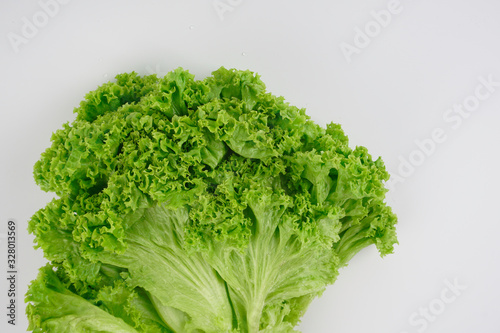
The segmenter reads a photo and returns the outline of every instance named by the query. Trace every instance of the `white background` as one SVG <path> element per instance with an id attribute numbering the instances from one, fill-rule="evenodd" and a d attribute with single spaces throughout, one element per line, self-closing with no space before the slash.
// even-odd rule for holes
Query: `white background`
<path id="1" fill-rule="evenodd" d="M 448 109 L 467 100 L 473 102 L 479 76 L 500 83 L 500 3 L 496 0 L 402 0 L 398 11 L 379 32 L 370 11 L 387 9 L 389 0 L 301 1 L 223 0 L 219 11 L 212 0 L 198 1 L 164 0 L 150 1 L 74 1 L 58 5 L 58 11 L 44 23 L 41 4 L 36 1 L 1 0 L 0 7 L 0 220 L 3 234 L 8 218 L 17 219 L 19 231 L 19 257 L 18 304 L 43 261 L 42 253 L 32 249 L 32 238 L 26 231 L 27 221 L 34 212 L 45 205 L 53 196 L 38 189 L 32 178 L 32 166 L 49 143 L 51 133 L 75 117 L 72 111 L 86 93 L 122 72 L 165 73 L 181 65 L 201 79 L 222 65 L 228 68 L 249 69 L 259 73 L 270 91 L 307 110 L 312 119 L 322 124 L 332 121 L 342 124 L 353 145 L 365 145 L 375 157 L 382 156 L 392 175 L 404 174 L 388 195 L 388 200 L 399 217 L 398 231 L 400 244 L 392 255 L 380 260 L 374 247 L 364 250 L 341 273 L 338 281 L 311 305 L 300 326 L 304 333 L 329 333 L 500 332 L 499 214 L 500 162 L 499 152 L 500 90 L 498 86 L 460 124 L 443 119 Z M 23 312 L 18 313 L 17 328 L 6 325 L 5 308 L 7 302 L 4 273 L 0 273 L 0 332 L 24 332 L 27 326 Z M 341 49 L 342 42 L 355 46 L 356 29 L 372 28 L 369 46 L 358 36 L 358 49 L 348 62 Z M 441 129 L 447 137 L 425 156 L 414 141 L 428 141 L 436 127 Z M 41 19 L 37 34 L 23 36 L 23 26 Z M 1 240 L 0 268 L 5 272 L 6 242 Z M 467 287 L 454 295 L 445 281 Z M 410 173 L 401 163 L 411 158 L 415 165 Z M 8 40 L 15 35 L 26 40 L 16 46 Z M 428 318 L 418 314 L 431 306 Z"/>

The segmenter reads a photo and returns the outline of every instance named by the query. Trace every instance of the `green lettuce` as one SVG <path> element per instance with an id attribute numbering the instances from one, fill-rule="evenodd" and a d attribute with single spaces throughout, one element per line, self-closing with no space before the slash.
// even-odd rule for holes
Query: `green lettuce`
<path id="1" fill-rule="evenodd" d="M 304 111 L 267 92 L 259 76 L 247 71 L 220 69 L 204 80 L 195 80 L 193 75 L 180 68 L 163 77 L 122 74 L 90 93 L 75 111 L 77 118 L 53 134 L 51 145 L 34 167 L 34 179 L 43 190 L 57 193 L 57 198 L 36 213 L 29 222 L 29 230 L 50 263 L 41 269 L 38 278 L 32 282 L 26 297 L 30 329 L 35 332 L 167 332 L 183 333 L 292 332 L 312 300 L 336 280 L 339 269 L 364 247 L 374 244 L 382 255 L 391 253 L 396 242 L 395 216 L 384 201 L 388 176 L 381 159 L 373 160 L 364 147 L 349 148 L 347 138 L 339 125 L 331 123 L 325 129 L 312 122 Z"/>

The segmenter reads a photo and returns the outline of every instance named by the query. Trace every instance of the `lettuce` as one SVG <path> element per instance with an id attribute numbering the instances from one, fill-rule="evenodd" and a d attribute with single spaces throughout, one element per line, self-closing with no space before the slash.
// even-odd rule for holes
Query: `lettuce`
<path id="1" fill-rule="evenodd" d="M 57 193 L 57 198 L 36 213 L 29 222 L 29 230 L 50 263 L 41 269 L 38 278 L 32 282 L 26 297 L 30 329 L 35 332 L 233 332 L 292 332 L 312 300 L 334 282 L 340 269 L 362 248 L 374 244 L 382 255 L 390 254 L 396 241 L 395 216 L 384 202 L 388 175 L 380 158 L 374 161 L 364 147 L 349 148 L 347 138 L 339 125 L 330 124 L 324 129 L 311 121 L 305 112 L 266 92 L 263 82 L 251 72 L 221 68 L 201 82 L 180 67 L 162 78 L 125 74 L 89 93 L 76 110 L 76 120 L 54 133 L 51 147 L 44 152 L 34 168 L 34 179 L 43 190 Z"/>

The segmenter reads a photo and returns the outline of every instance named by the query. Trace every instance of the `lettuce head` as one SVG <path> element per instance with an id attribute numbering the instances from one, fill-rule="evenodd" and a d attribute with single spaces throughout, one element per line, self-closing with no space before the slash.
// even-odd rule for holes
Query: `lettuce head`
<path id="1" fill-rule="evenodd" d="M 41 189 L 56 193 L 56 198 L 30 218 L 29 229 L 49 262 L 32 282 L 26 297 L 30 331 L 37 332 L 73 333 L 84 332 L 225 333 L 292 332 L 312 300 L 334 282 L 340 268 L 362 249 L 374 244 L 382 255 L 392 252 L 396 239 L 395 227 L 396 217 L 385 203 L 385 182 L 389 177 L 381 159 L 373 160 L 365 147 L 349 148 L 347 138 L 339 125 L 331 123 L 325 129 L 311 121 L 304 111 L 267 92 L 259 76 L 249 71 L 219 69 L 203 80 L 196 80 L 189 72 L 179 68 L 163 77 L 122 74 L 88 94 L 76 110 L 76 119 L 53 134 L 52 143 L 34 167 L 34 177 Z"/>

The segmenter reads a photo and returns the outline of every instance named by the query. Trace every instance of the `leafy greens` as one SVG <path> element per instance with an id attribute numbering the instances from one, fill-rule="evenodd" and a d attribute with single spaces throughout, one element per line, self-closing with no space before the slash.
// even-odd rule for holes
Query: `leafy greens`
<path id="1" fill-rule="evenodd" d="M 76 110 L 76 120 L 53 134 L 51 147 L 46 150 L 34 168 L 35 181 L 43 190 L 57 193 L 57 197 L 32 217 L 28 228 L 50 263 L 40 269 L 38 278 L 32 282 L 26 297 L 30 329 L 34 332 L 194 332 L 198 333 L 225 332 L 292 332 L 311 301 L 335 281 L 339 269 L 364 247 L 375 244 L 382 256 L 391 252 L 396 241 L 395 216 L 384 201 L 388 176 L 381 159 L 373 160 L 364 147 L 349 148 L 347 138 L 339 125 L 331 123 L 324 129 L 311 121 L 304 111 L 267 92 L 259 76 L 247 71 L 220 69 L 204 80 L 195 80 L 193 75 L 180 68 L 163 77 L 122 74 L 90 93 Z"/>

